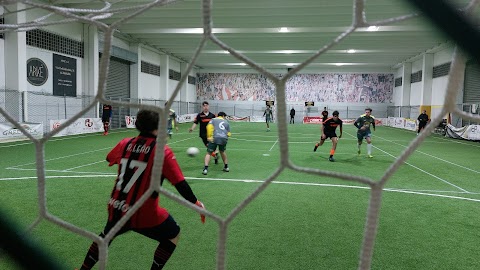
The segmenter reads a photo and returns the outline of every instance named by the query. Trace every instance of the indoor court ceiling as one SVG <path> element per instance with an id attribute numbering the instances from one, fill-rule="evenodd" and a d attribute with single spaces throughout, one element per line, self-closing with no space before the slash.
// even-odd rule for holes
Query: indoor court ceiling
<path id="1" fill-rule="evenodd" d="M 286 69 L 304 61 L 351 26 L 354 0 L 213 0 L 212 18 L 215 35 L 222 41 L 268 69 Z M 359 29 L 310 64 L 307 68 L 333 70 L 363 70 L 367 71 L 388 70 L 399 66 L 402 62 L 415 60 L 424 52 L 435 52 L 451 44 L 446 36 L 439 31 L 424 16 L 420 15 L 408 20 L 391 25 Z M 182 0 L 155 7 L 122 25 L 118 30 L 121 34 L 135 39 L 176 57 L 188 63 L 202 38 L 202 21 L 201 0 Z M 417 9 L 404 0 L 369 0 L 364 3 L 367 22 L 372 23 L 390 18 L 416 13 Z M 202 70 L 245 68 L 238 60 L 209 40 L 195 65 Z M 67 0 L 53 1 L 57 5 L 74 8 L 102 8 L 105 4 L 101 1 Z M 120 8 L 150 2 L 143 0 L 110 2 L 113 8 Z M 103 22 L 110 23 L 129 13 L 115 14 Z M 466 0 L 454 0 L 458 7 L 464 7 Z"/>

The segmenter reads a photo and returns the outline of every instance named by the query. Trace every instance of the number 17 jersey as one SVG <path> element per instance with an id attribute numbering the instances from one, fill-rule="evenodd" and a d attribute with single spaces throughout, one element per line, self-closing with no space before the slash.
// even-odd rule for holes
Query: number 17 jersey
<path id="1" fill-rule="evenodd" d="M 156 146 L 156 137 L 152 135 L 141 135 L 134 138 L 126 138 L 119 142 L 107 155 L 107 159 L 110 167 L 118 163 L 118 175 L 108 203 L 109 222 L 116 222 L 127 213 L 128 210 L 136 203 L 149 187 Z M 158 193 L 154 192 L 143 204 L 130 219 L 125 225 L 131 228 L 146 228 L 158 225 L 165 221 L 169 215 L 167 210 L 159 206 L 159 198 Z M 184 180 L 184 177 L 172 151 L 167 145 L 164 149 L 164 162 L 162 172 L 162 179 L 166 178 L 174 185 Z"/>

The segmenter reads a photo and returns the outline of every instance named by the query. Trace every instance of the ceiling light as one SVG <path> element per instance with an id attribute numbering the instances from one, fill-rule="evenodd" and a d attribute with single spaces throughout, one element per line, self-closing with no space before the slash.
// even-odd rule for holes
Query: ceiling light
<path id="1" fill-rule="evenodd" d="M 339 66 L 343 66 L 345 64 L 343 63 L 337 63 L 334 65 Z"/>
<path id="2" fill-rule="evenodd" d="M 229 51 L 228 50 L 224 50 L 223 53 L 228 54 L 229 54 Z"/>
<path id="3" fill-rule="evenodd" d="M 284 65 L 289 66 L 294 66 L 297 64 L 293 63 L 287 63 Z"/>
<path id="4" fill-rule="evenodd" d="M 379 27 L 377 26 L 369 26 L 367 29 L 367 31 L 378 31 L 379 29 Z"/>
<path id="5" fill-rule="evenodd" d="M 354 53 L 357 51 L 353 49 L 349 49 L 348 51 L 347 49 L 347 53 Z"/>
<path id="6" fill-rule="evenodd" d="M 239 63 L 240 66 L 246 66 L 248 64 L 244 63 Z"/>
<path id="7" fill-rule="evenodd" d="M 279 30 L 279 32 L 284 32 L 282 33 L 289 32 L 289 29 L 286 27 L 281 27 Z"/>

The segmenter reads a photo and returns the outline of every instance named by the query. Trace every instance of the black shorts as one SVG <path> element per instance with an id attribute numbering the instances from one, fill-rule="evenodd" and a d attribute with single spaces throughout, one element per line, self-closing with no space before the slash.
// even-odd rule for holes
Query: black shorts
<path id="1" fill-rule="evenodd" d="M 207 136 L 205 135 L 200 135 L 200 137 L 202 140 L 205 146 L 208 147 L 208 143 L 209 143 L 207 139 Z"/>
<path id="2" fill-rule="evenodd" d="M 110 122 L 110 117 L 108 116 L 102 116 L 102 122 Z"/>
<path id="3" fill-rule="evenodd" d="M 424 128 L 427 124 L 427 122 L 422 122 L 420 121 L 418 126 L 420 130 L 421 129 Z"/>
<path id="4" fill-rule="evenodd" d="M 335 132 L 327 132 L 325 133 L 324 133 L 326 137 L 325 139 L 330 138 L 338 137 Z"/>
<path id="5" fill-rule="evenodd" d="M 125 226 L 117 232 L 114 238 L 120 235 L 129 231 L 133 231 L 137 233 L 141 234 L 151 239 L 158 241 L 163 241 L 167 239 L 172 239 L 176 237 L 180 232 L 180 228 L 176 222 L 170 214 L 167 219 L 162 223 L 156 226 L 148 228 L 142 228 L 140 229 L 136 228 L 132 228 Z M 115 224 L 114 222 L 109 222 L 105 227 L 101 235 L 103 237 L 112 229 Z"/>

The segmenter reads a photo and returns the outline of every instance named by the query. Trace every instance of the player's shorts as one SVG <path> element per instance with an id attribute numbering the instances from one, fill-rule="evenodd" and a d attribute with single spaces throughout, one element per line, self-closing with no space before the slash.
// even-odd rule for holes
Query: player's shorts
<path id="1" fill-rule="evenodd" d="M 418 128 L 419 126 L 419 130 L 420 129 L 424 128 L 427 124 L 427 122 L 425 122 L 419 121 Z"/>
<path id="2" fill-rule="evenodd" d="M 324 133 L 326 137 L 325 139 L 331 138 L 338 137 L 335 132 L 327 132 L 325 133 Z"/>
<path id="3" fill-rule="evenodd" d="M 227 149 L 226 148 L 227 143 L 225 141 L 225 144 L 217 144 L 213 142 L 209 142 L 207 146 L 207 152 L 210 153 L 216 152 L 215 151 L 218 145 L 219 151 L 223 152 Z"/>
<path id="4" fill-rule="evenodd" d="M 172 135 L 173 133 L 173 128 L 167 128 L 167 133 L 168 135 Z"/>
<path id="5" fill-rule="evenodd" d="M 108 116 L 102 116 L 102 122 L 110 122 L 110 117 Z"/>
<path id="6" fill-rule="evenodd" d="M 270 117 L 266 117 L 266 123 L 268 123 L 272 122 Z"/>
<path id="7" fill-rule="evenodd" d="M 357 132 L 357 139 L 360 141 L 364 139 L 372 137 L 371 136 L 371 132 L 367 132 L 361 133 Z"/>
<path id="8" fill-rule="evenodd" d="M 200 137 L 202 140 L 205 146 L 208 146 L 209 143 L 207 139 L 206 135 L 201 135 Z"/>
<path id="9" fill-rule="evenodd" d="M 167 239 L 172 239 L 176 237 L 180 232 L 180 228 L 174 219 L 170 214 L 165 221 L 158 225 L 153 227 L 145 228 L 130 228 L 126 226 L 119 230 L 115 236 L 116 237 L 131 230 L 138 233 L 143 235 L 151 239 L 159 241 L 163 241 Z M 103 237 L 112 229 L 115 224 L 109 222 L 105 227 L 101 235 Z"/>

